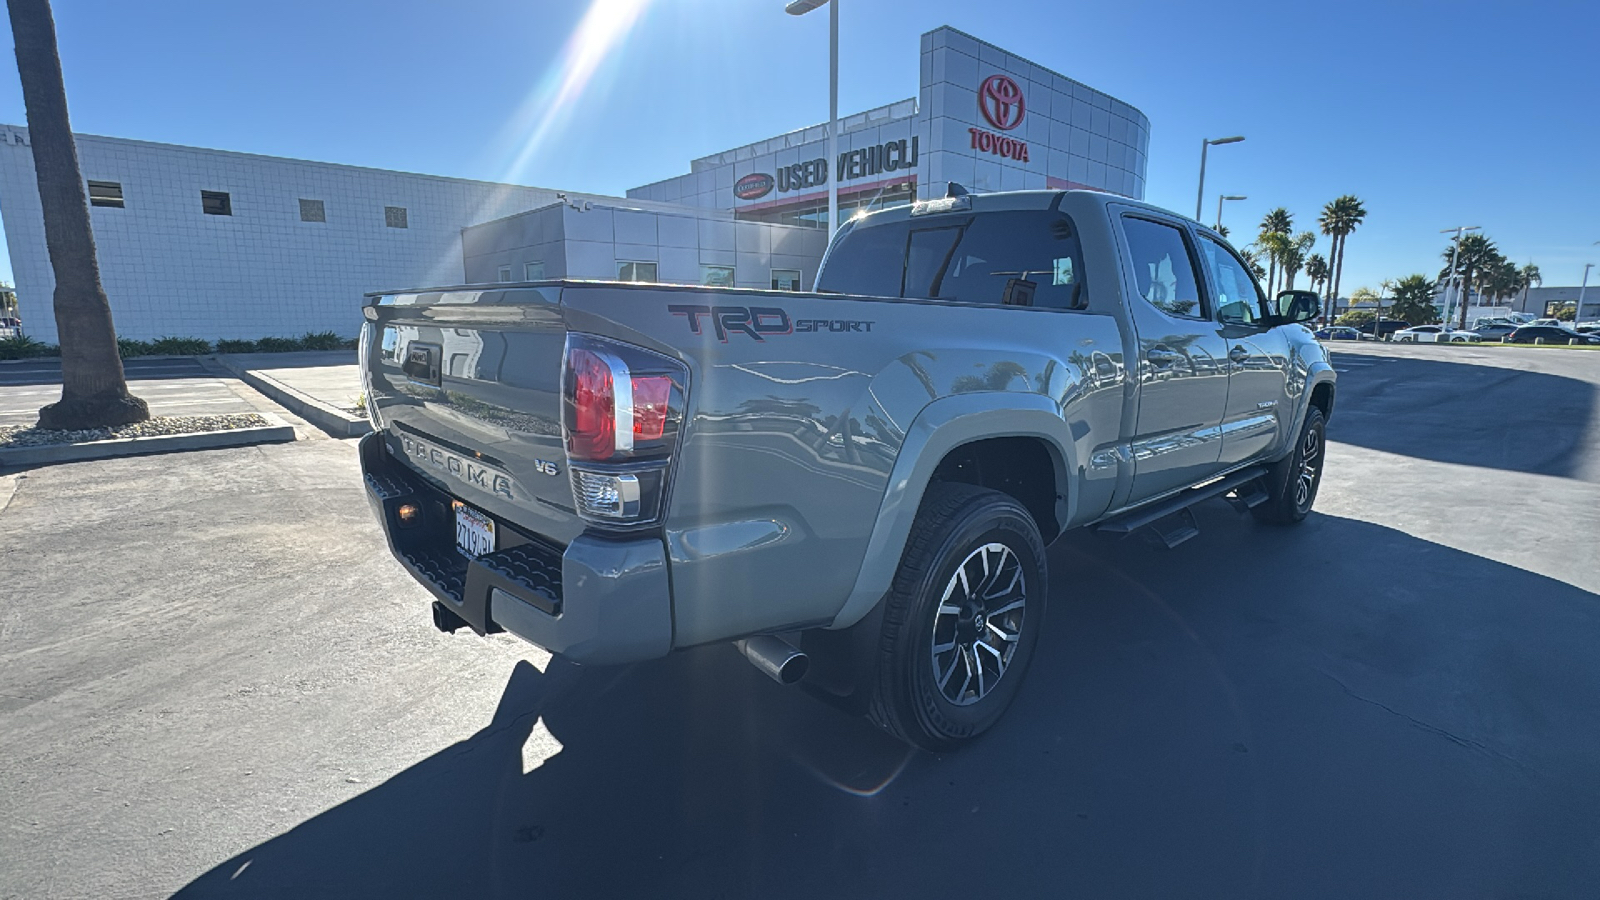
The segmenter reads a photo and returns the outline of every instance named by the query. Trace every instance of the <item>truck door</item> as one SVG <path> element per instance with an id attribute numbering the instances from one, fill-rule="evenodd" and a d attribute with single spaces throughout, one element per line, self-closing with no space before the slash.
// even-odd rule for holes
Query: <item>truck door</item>
<path id="1" fill-rule="evenodd" d="M 1293 401 L 1286 395 L 1290 347 L 1284 328 L 1301 326 L 1262 327 L 1263 295 L 1247 268 L 1228 247 L 1202 233 L 1200 242 L 1211 280 L 1211 285 L 1227 345 L 1229 392 L 1221 427 L 1221 463 L 1228 465 L 1245 462 L 1282 445 L 1278 443 L 1286 426 L 1281 417 L 1293 415 Z"/>
<path id="2" fill-rule="evenodd" d="M 1202 291 L 1198 256 L 1187 228 L 1179 221 L 1141 210 L 1120 215 L 1131 288 L 1130 310 L 1138 339 L 1137 375 L 1140 385 L 1137 418 L 1131 449 L 1135 461 L 1129 502 L 1142 501 L 1202 480 L 1215 470 L 1220 450 L 1220 426 L 1228 398 L 1227 343 Z"/>

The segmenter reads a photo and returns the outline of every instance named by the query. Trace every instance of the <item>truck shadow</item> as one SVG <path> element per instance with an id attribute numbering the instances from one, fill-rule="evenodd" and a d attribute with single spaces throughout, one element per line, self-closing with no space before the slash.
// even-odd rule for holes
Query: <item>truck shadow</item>
<path id="1" fill-rule="evenodd" d="M 1558 581 L 1357 520 L 1319 515 L 1293 531 L 1253 527 L 1219 506 L 1202 508 L 1203 535 L 1167 554 L 1075 533 L 1052 548 L 1053 590 L 1042 650 L 1017 705 L 993 734 L 957 754 L 915 754 L 861 722 L 762 678 L 725 645 L 619 670 L 582 670 L 556 660 L 544 674 L 525 662 L 513 668 L 494 718 L 476 734 L 199 876 L 178 897 L 575 897 L 1370 896 L 1402 883 L 1407 897 L 1481 896 L 1506 891 L 1565 894 L 1598 875 L 1600 785 L 1590 765 L 1600 728 L 1592 698 L 1600 694 L 1600 597 Z M 527 772 L 522 749 L 537 725 L 562 748 Z M 1345 552 L 1307 579 L 1307 566 L 1333 545 Z"/>
<path id="2" fill-rule="evenodd" d="M 1578 478 L 1585 457 L 1594 452 L 1596 386 L 1586 381 L 1545 373 L 1425 359 L 1366 356 L 1336 352 L 1335 365 L 1341 369 L 1338 396 L 1328 438 L 1378 450 L 1436 461 Z"/>

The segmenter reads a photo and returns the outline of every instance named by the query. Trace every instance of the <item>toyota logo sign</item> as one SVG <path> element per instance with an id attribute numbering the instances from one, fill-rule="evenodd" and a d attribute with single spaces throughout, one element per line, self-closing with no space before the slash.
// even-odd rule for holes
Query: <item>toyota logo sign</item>
<path id="1" fill-rule="evenodd" d="M 1026 109 L 1022 92 L 1018 84 L 1006 75 L 997 74 L 989 77 L 982 84 L 978 92 L 978 106 L 983 116 L 994 128 L 1004 131 L 1013 129 L 1021 123 Z"/>
<path id="2" fill-rule="evenodd" d="M 763 173 L 750 173 L 739 179 L 734 185 L 734 193 L 737 198 L 745 200 L 753 200 L 764 196 L 771 191 L 774 185 L 774 179 L 772 175 Z"/>

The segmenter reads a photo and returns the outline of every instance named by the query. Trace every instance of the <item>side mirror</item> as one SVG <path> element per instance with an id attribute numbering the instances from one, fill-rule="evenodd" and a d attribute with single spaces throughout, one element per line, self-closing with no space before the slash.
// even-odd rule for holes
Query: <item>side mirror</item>
<path id="1" fill-rule="evenodd" d="M 1321 298 L 1316 292 L 1300 290 L 1287 290 L 1279 293 L 1272 304 L 1270 322 L 1274 325 L 1311 322 L 1321 314 Z"/>

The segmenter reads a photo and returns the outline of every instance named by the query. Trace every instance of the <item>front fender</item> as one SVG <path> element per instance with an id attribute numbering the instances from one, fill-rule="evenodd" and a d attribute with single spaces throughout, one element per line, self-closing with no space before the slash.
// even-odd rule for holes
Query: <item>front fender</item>
<path id="1" fill-rule="evenodd" d="M 1036 437 L 1045 441 L 1055 463 L 1058 489 L 1056 501 L 1057 520 L 1063 524 L 1075 520 L 1077 491 L 1060 489 L 1079 468 L 1069 428 L 1051 399 L 1041 395 L 984 392 L 946 396 L 927 405 L 910 425 L 888 481 L 864 559 L 850 595 L 829 628 L 847 628 L 863 618 L 889 590 L 927 486 L 940 461 L 954 448 L 979 440 L 1002 437 Z"/>

